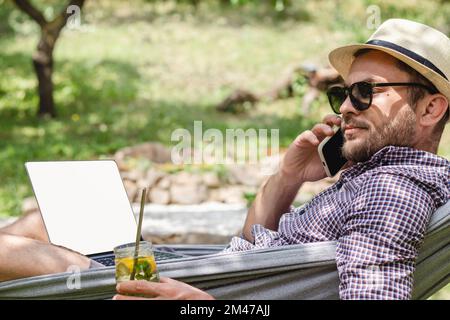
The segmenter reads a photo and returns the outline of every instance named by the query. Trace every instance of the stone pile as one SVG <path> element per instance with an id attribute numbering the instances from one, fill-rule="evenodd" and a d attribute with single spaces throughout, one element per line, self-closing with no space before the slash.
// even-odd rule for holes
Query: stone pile
<path id="1" fill-rule="evenodd" d="M 257 193 L 259 187 L 267 177 L 257 165 L 228 165 L 218 171 L 214 167 L 198 170 L 186 170 L 186 168 L 174 166 L 171 162 L 169 149 L 158 143 L 145 143 L 132 147 L 128 147 L 117 151 L 113 158 L 117 162 L 126 191 L 130 201 L 135 204 L 134 211 L 140 200 L 140 190 L 147 187 L 146 214 L 151 224 L 143 229 L 143 233 L 158 243 L 220 243 L 232 236 L 238 234 L 245 219 L 246 209 L 250 199 Z M 328 178 L 312 183 L 305 183 L 300 190 L 295 200 L 297 204 L 305 203 L 315 195 L 328 187 L 336 181 L 336 177 L 332 179 Z M 39 209 L 35 200 L 32 196 L 24 200 L 22 210 L 24 214 Z M 227 219 L 222 218 L 228 213 Z"/>
<path id="2" fill-rule="evenodd" d="M 219 172 L 212 170 L 202 170 L 194 172 L 184 171 L 180 168 L 174 172 L 167 171 L 168 167 L 173 170 L 174 166 L 170 167 L 170 150 L 161 145 L 156 143 L 147 143 L 132 147 L 128 147 L 120 150 L 113 156 L 121 171 L 121 175 L 130 201 L 139 202 L 139 191 L 144 188 L 149 188 L 147 202 L 166 205 L 173 204 L 179 204 L 188 205 L 209 202 L 236 203 L 246 203 L 245 194 L 255 194 L 258 187 L 266 177 L 260 171 L 257 165 L 233 165 L 227 166 L 225 176 L 219 176 Z M 150 166 L 131 165 L 135 163 L 139 163 L 136 159 L 149 161 Z"/>

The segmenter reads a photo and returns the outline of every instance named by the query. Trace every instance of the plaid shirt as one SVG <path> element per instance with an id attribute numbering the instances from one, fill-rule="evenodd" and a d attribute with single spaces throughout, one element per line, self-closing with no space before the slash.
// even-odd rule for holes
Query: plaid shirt
<path id="1" fill-rule="evenodd" d="M 427 152 L 405 147 L 388 146 L 379 151 L 368 161 L 354 165 L 343 172 L 335 184 L 315 197 L 305 205 L 299 208 L 293 208 L 280 219 L 278 231 L 269 230 L 260 225 L 252 225 L 252 231 L 255 241 L 251 243 L 241 237 L 234 237 L 225 251 L 229 252 L 320 241 L 336 241 L 336 260 L 340 281 L 339 291 L 341 299 L 410 299 L 413 285 L 413 275 L 415 268 L 415 263 L 431 214 L 439 207 L 447 202 L 450 197 L 450 162 L 443 158 Z"/>

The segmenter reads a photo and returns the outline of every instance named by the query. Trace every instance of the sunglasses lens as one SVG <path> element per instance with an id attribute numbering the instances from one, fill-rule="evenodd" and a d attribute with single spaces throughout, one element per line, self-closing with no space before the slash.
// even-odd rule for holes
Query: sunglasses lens
<path id="1" fill-rule="evenodd" d="M 363 82 L 359 82 L 352 86 L 351 91 L 351 100 L 353 104 L 357 109 L 362 110 L 369 108 L 372 98 L 372 86 L 368 83 Z"/>
<path id="2" fill-rule="evenodd" d="M 340 108 L 346 99 L 347 95 L 344 88 L 340 87 L 331 87 L 327 92 L 328 99 L 331 107 L 336 114 L 340 114 Z"/>

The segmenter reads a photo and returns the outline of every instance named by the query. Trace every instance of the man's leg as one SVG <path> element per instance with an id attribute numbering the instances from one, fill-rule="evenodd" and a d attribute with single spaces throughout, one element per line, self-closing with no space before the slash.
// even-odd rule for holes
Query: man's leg
<path id="1" fill-rule="evenodd" d="M 61 247 L 50 245 L 48 237 L 39 212 L 26 215 L 7 227 L 0 229 L 0 281 L 9 280 L 39 275 L 63 272 L 67 271 L 70 266 L 77 266 L 82 270 L 88 269 L 90 265 L 90 259 L 80 254 Z"/>
<path id="2" fill-rule="evenodd" d="M 34 212 L 28 213 L 21 217 L 13 223 L 0 229 L 0 233 L 4 233 L 12 235 L 19 236 L 36 240 L 49 243 L 48 235 L 44 224 L 40 212 L 36 211 L 32 211 Z"/>
<path id="3" fill-rule="evenodd" d="M 90 264 L 90 259 L 82 255 L 61 247 L 59 247 L 43 242 L 19 236 L 12 235 L 0 232 L 0 243 L 1 247 L 0 254 L 0 281 L 10 280 L 14 279 L 54 273 L 66 272 L 70 266 L 76 266 L 83 270 L 89 269 Z"/>

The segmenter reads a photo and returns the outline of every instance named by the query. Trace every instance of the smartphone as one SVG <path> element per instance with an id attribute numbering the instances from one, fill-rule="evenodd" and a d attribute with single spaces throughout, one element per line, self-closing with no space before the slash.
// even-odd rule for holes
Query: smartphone
<path id="1" fill-rule="evenodd" d="M 326 173 L 328 177 L 332 177 L 337 174 L 342 167 L 347 163 L 347 159 L 344 158 L 342 154 L 342 147 L 344 143 L 344 138 L 341 129 L 335 126 L 335 133 L 332 137 L 327 137 L 319 144 L 318 148 L 318 152 Z"/>

